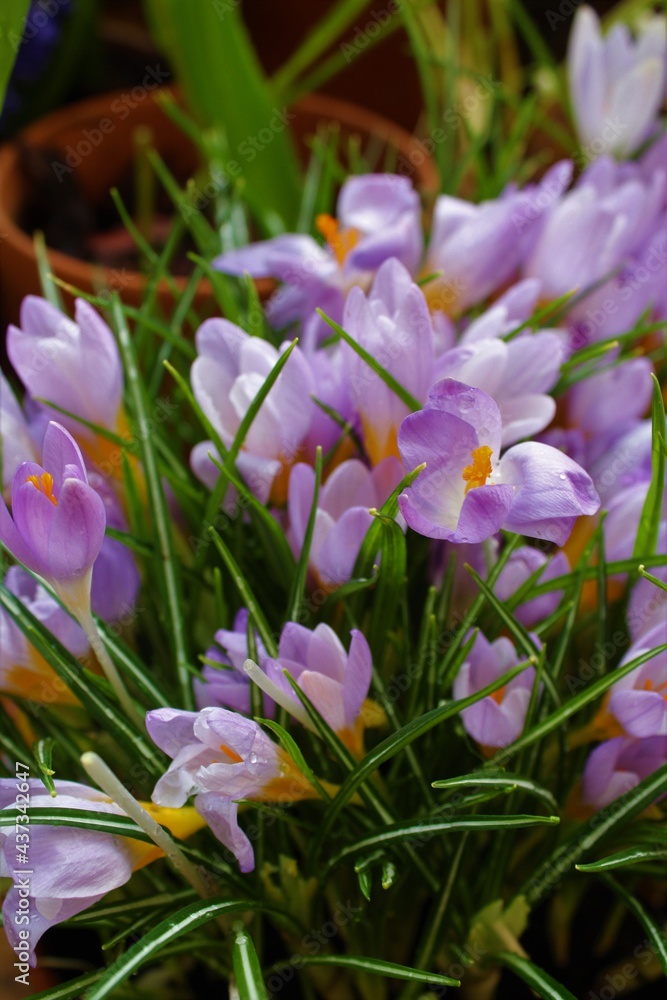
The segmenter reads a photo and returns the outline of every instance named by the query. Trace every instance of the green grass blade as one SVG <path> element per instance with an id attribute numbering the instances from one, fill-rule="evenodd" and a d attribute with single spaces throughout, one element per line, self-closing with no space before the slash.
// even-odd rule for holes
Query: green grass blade
<path id="1" fill-rule="evenodd" d="M 118 297 L 114 296 L 112 308 L 128 384 L 129 392 L 139 429 L 139 443 L 159 556 L 156 560 L 162 585 L 171 641 L 176 664 L 176 674 L 180 689 L 182 705 L 185 709 L 194 709 L 194 700 L 189 669 L 188 639 L 185 626 L 187 619 L 184 604 L 183 588 L 173 533 L 172 521 L 164 491 L 155 444 L 151 431 L 150 404 L 138 367 L 134 345 L 126 323 Z"/>
<path id="2" fill-rule="evenodd" d="M 215 529 L 210 527 L 208 532 L 234 582 L 243 602 L 255 624 L 266 649 L 270 656 L 275 657 L 278 653 L 274 635 L 244 575 L 233 556 Z"/>
<path id="3" fill-rule="evenodd" d="M 489 769 L 489 772 L 481 771 L 457 777 L 432 782 L 432 787 L 438 789 L 445 789 L 469 786 L 484 788 L 519 788 L 543 802 L 551 810 L 556 814 L 559 810 L 558 804 L 551 792 L 534 782 L 519 775 L 504 771 L 493 774 Z"/>
<path id="4" fill-rule="evenodd" d="M 310 554 L 318 507 L 318 503 L 322 474 L 322 450 L 319 445 L 316 452 L 314 490 L 312 503 L 303 542 L 288 603 L 288 612 L 287 621 L 299 622 L 300 618 L 300 611 L 304 595 L 309 565 Z"/>
<path id="5" fill-rule="evenodd" d="M 594 862 L 575 865 L 577 871 L 596 873 L 627 867 L 647 861 L 667 859 L 667 847 L 633 847 L 613 854 Z"/>
<path id="6" fill-rule="evenodd" d="M 633 552 L 633 556 L 640 559 L 655 552 L 659 533 L 660 523 L 663 516 L 662 509 L 665 482 L 666 460 L 664 446 L 665 424 L 665 410 L 662 398 L 661 387 L 656 375 L 652 372 L 653 386 L 652 419 L 652 455 L 651 459 L 652 469 L 651 481 L 642 511 Z"/>
<path id="7" fill-rule="evenodd" d="M 97 813 L 91 810 L 58 809 L 56 796 L 56 803 L 53 808 L 30 807 L 30 822 L 36 825 L 43 825 L 81 829 L 139 840 L 148 843 L 153 843 L 150 839 L 129 817 L 103 813 Z M 2 809 L 0 813 L 0 827 L 13 825 L 18 812 L 13 809 Z"/>
<path id="8" fill-rule="evenodd" d="M 565 987 L 552 978 L 549 974 L 529 960 L 513 952 L 502 952 L 494 956 L 501 964 L 513 972 L 534 991 L 543 1000 L 578 1000 L 575 996 Z"/>
<path id="9" fill-rule="evenodd" d="M 667 939 L 664 932 L 648 912 L 641 902 L 614 878 L 607 874 L 603 874 L 602 879 L 623 902 L 643 928 L 651 943 L 654 953 L 658 959 L 664 974 L 667 976 Z"/>
<path id="10" fill-rule="evenodd" d="M 424 846 L 433 836 L 457 831 L 495 831 L 545 825 L 554 826 L 560 822 L 559 817 L 553 816 L 517 815 L 475 815 L 446 819 L 433 819 L 426 817 L 420 820 L 388 826 L 361 839 L 347 845 L 326 862 L 325 871 L 328 875 L 344 858 L 369 850 L 408 842 L 413 848 Z"/>
<path id="11" fill-rule="evenodd" d="M 407 390 L 368 352 L 337 323 L 320 309 L 315 310 L 325 322 L 334 330 L 336 334 L 348 344 L 371 369 L 394 393 L 408 408 L 410 412 L 414 412 L 422 408 L 422 404 Z"/>
<path id="12" fill-rule="evenodd" d="M 267 995 L 259 961 L 253 941 L 245 930 L 238 930 L 235 934 L 233 949 L 233 966 L 236 985 L 240 996 L 247 1000 L 267 1000 Z"/>
<path id="13" fill-rule="evenodd" d="M 320 955 L 318 956 L 299 956 L 299 966 L 313 965 L 318 966 L 331 966 L 351 969 L 395 979 L 430 984 L 456 987 L 460 985 L 460 981 L 441 974 L 427 972 L 383 960 L 361 956 L 347 955 Z M 289 962 L 278 963 L 272 967 L 276 972 L 292 967 Z"/>

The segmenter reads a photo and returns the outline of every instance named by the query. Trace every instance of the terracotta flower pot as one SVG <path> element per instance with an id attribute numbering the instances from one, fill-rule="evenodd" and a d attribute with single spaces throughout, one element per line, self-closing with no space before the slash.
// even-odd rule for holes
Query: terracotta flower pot
<path id="1" fill-rule="evenodd" d="M 35 185 L 22 166 L 20 151 L 48 150 L 52 158 L 39 197 L 61 199 L 69 178 L 74 177 L 86 201 L 97 207 L 109 200 L 109 189 L 119 184 L 120 179 L 131 171 L 134 155 L 134 132 L 139 127 L 149 127 L 153 144 L 174 174 L 184 182 L 197 168 L 197 154 L 180 129 L 169 119 L 155 99 L 158 90 L 141 89 L 141 96 L 131 109 L 120 91 L 69 106 L 49 115 L 24 130 L 15 141 L 0 148 L 0 318 L 4 324 L 17 321 L 23 296 L 41 291 L 32 237 L 20 225 L 36 196 Z M 437 191 L 437 174 L 433 164 L 404 129 L 389 120 L 349 103 L 314 94 L 295 105 L 296 118 L 290 123 L 299 148 L 305 149 L 305 140 L 323 122 L 339 122 L 343 134 L 360 136 L 362 151 L 371 139 L 395 150 L 405 172 L 409 172 L 418 188 L 429 195 Z M 125 303 L 137 306 L 141 301 L 147 279 L 135 270 L 105 268 L 55 249 L 49 249 L 50 270 L 59 278 L 81 290 L 92 293 L 104 288 L 117 289 Z M 210 283 L 201 281 L 194 306 L 201 309 L 212 296 Z M 165 283 L 159 289 L 160 304 L 167 310 L 174 300 Z M 179 286 L 184 288 L 187 278 L 175 278 Z"/>

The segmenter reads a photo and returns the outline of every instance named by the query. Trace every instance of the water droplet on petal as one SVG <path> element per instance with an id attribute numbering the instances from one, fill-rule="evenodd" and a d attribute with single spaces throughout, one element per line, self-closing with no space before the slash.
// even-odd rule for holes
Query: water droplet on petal
<path id="1" fill-rule="evenodd" d="M 249 755 L 248 759 L 250 764 L 255 764 L 257 761 L 257 757 L 256 753 L 252 752 Z"/>
<path id="2" fill-rule="evenodd" d="M 558 477 L 562 480 L 566 480 L 567 479 L 567 475 L 565 473 L 561 473 Z"/>

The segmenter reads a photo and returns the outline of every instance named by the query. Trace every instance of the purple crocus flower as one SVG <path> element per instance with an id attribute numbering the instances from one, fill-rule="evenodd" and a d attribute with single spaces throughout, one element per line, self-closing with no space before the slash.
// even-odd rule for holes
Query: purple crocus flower
<path id="1" fill-rule="evenodd" d="M 0 497 L 0 540 L 15 558 L 47 581 L 54 589 L 65 605 L 79 617 L 89 611 L 92 569 L 101 547 L 105 530 L 105 511 L 103 501 L 89 484 L 81 452 L 71 436 L 62 426 L 52 421 L 48 426 L 43 445 L 43 467 L 34 462 L 21 463 L 14 475 L 11 494 L 12 515 Z"/>
<path id="2" fill-rule="evenodd" d="M 578 515 L 595 513 L 600 504 L 591 479 L 586 472 L 556 449 L 534 442 L 515 445 L 500 458 L 502 421 L 498 406 L 488 394 L 452 379 L 444 379 L 430 391 L 427 406 L 422 410 L 405 418 L 399 433 L 399 447 L 405 468 L 413 468 L 425 462 L 427 466 L 408 490 L 399 497 L 399 505 L 408 525 L 423 535 L 458 542 L 479 542 L 493 535 L 501 528 L 564 544 Z"/>
<path id="3" fill-rule="evenodd" d="M 542 431 L 553 419 L 556 409 L 555 401 L 546 393 L 557 383 L 561 365 L 567 354 L 564 338 L 557 332 L 544 331 L 539 333 L 519 336 L 508 342 L 497 338 L 480 339 L 455 347 L 441 355 L 435 367 L 436 379 L 450 377 L 471 386 L 482 389 L 498 403 L 502 421 L 502 445 L 507 446 Z"/>
<path id="4" fill-rule="evenodd" d="M 501 601 L 505 602 L 517 591 L 528 578 L 542 568 L 542 571 L 537 580 L 537 584 L 542 584 L 570 573 L 570 568 L 567 558 L 563 552 L 557 552 L 551 559 L 544 553 L 530 546 L 521 546 L 512 553 L 494 585 L 494 592 Z M 527 601 L 514 609 L 514 615 L 526 628 L 530 628 L 545 620 L 556 611 L 563 594 L 562 590 L 555 590 Z"/>
<path id="5" fill-rule="evenodd" d="M 79 704 L 77 700 L 31 643 L 9 614 L 4 609 L 0 611 L 0 691 L 43 703 L 68 704 Z M 69 651 L 75 658 L 83 660 L 90 654 L 89 643 L 82 629 L 73 619 L 28 572 L 15 565 L 8 570 L 5 581 L 6 587 L 21 600 L 28 609 Z"/>
<path id="6" fill-rule="evenodd" d="M 339 323 L 342 318 L 345 295 L 354 285 L 368 286 L 375 271 L 389 258 L 397 258 L 412 274 L 416 271 L 421 257 L 423 240 L 419 199 L 409 179 L 389 174 L 372 174 L 349 178 L 341 189 L 337 206 L 337 218 L 322 214 L 315 222 L 327 242 L 324 248 L 309 235 L 289 234 L 223 254 L 213 262 L 213 266 L 227 273 L 241 275 L 246 272 L 257 278 L 276 278 L 283 284 L 268 303 L 267 314 L 272 325 L 279 328 L 296 321 L 303 324 L 304 343 L 308 349 L 314 348 L 331 331 L 314 311 L 318 306 Z"/>
<path id="7" fill-rule="evenodd" d="M 91 592 L 91 607 L 94 613 L 107 622 L 123 625 L 134 619 L 136 603 L 141 581 L 135 558 L 131 550 L 119 540 L 105 536 L 93 568 Z M 107 527 L 123 532 L 128 532 L 128 525 L 118 499 L 108 480 L 96 471 L 90 471 L 88 477 L 90 486 L 94 488 L 104 503 Z"/>
<path id="8" fill-rule="evenodd" d="M 645 578 L 640 578 L 633 588 L 628 607 L 627 618 L 632 640 L 636 642 L 657 626 L 661 626 L 663 638 L 659 639 L 660 643 L 667 641 L 667 592 Z M 660 527 L 656 552 L 667 552 L 667 520 L 662 520 Z M 667 566 L 652 567 L 650 573 L 667 585 Z"/>
<path id="9" fill-rule="evenodd" d="M 199 709 L 212 706 L 217 707 L 227 707 L 245 714 L 250 714 L 251 708 L 250 679 L 242 667 L 249 656 L 247 639 L 248 621 L 249 616 L 247 609 L 241 608 L 235 617 L 233 630 L 220 629 L 215 634 L 214 638 L 217 645 L 209 648 L 206 652 L 206 658 L 220 664 L 219 668 L 206 664 L 202 671 L 202 681 L 195 680 L 194 685 L 196 702 Z M 255 640 L 257 648 L 257 656 L 260 667 L 264 665 L 268 655 L 259 635 L 255 631 Z M 275 706 L 271 699 L 264 695 L 263 702 L 263 712 L 268 717 L 273 717 Z"/>
<path id="10" fill-rule="evenodd" d="M 384 263 L 379 269 L 367 298 L 359 287 L 351 290 L 346 301 L 343 322 L 345 330 L 419 401 L 423 401 L 433 380 L 434 337 L 430 314 L 423 293 L 400 263 L 393 259 Z M 351 394 L 361 421 L 365 448 L 373 465 L 390 455 L 397 456 L 397 430 L 410 409 L 359 356 L 349 345 L 343 347 Z"/>
<path id="11" fill-rule="evenodd" d="M 13 476 L 20 463 L 27 461 L 36 460 L 39 455 L 25 416 L 4 375 L 0 371 L 0 437 L 2 448 L 2 491 L 8 501 Z"/>
<path id="12" fill-rule="evenodd" d="M 209 319 L 197 330 L 196 341 L 198 356 L 191 368 L 191 380 L 193 391 L 200 405 L 228 448 L 231 444 L 245 414 L 287 344 L 279 351 L 261 338 L 251 336 L 226 319 Z M 237 460 L 237 466 L 256 496 L 265 503 L 271 494 L 274 503 L 284 499 L 287 483 L 275 480 L 297 460 L 310 427 L 313 405 L 310 397 L 314 387 L 311 369 L 298 347 L 293 352 L 253 421 Z M 212 442 L 205 440 L 194 448 L 191 457 L 191 465 L 197 476 L 210 485 L 216 481 L 219 472 L 207 456 L 216 451 Z"/>
<path id="13" fill-rule="evenodd" d="M 310 552 L 309 566 L 318 584 L 328 591 L 337 588 L 350 579 L 361 544 L 373 520 L 369 508 L 379 508 L 402 479 L 402 466 L 398 460 L 390 457 L 384 460 L 371 471 L 358 459 L 350 459 L 337 466 L 320 489 Z M 302 549 L 314 496 L 315 474 L 313 468 L 301 462 L 292 468 L 288 493 L 288 512 L 292 547 L 297 555 Z"/>
<path id="14" fill-rule="evenodd" d="M 664 214 L 667 173 L 664 169 L 648 169 L 644 164 L 619 164 L 608 157 L 601 157 L 586 169 L 572 190 L 553 204 L 545 214 L 536 239 L 526 252 L 523 274 L 541 280 L 543 298 L 556 298 L 575 291 L 583 293 L 570 309 L 567 318 L 575 348 L 625 332 L 631 328 L 646 309 L 665 300 L 665 229 Z"/>
<path id="15" fill-rule="evenodd" d="M 440 277 L 428 284 L 425 289 L 431 310 L 456 315 L 482 301 L 509 281 L 517 271 L 521 262 L 525 240 L 544 212 L 543 205 L 556 202 L 569 183 L 573 165 L 566 161 L 555 165 L 537 186 L 521 191 L 509 189 L 499 198 L 476 204 L 446 195 L 440 196 L 436 202 L 432 232 L 425 268 L 426 274 L 440 272 Z"/>
<path id="16" fill-rule="evenodd" d="M 603 152 L 610 152 L 620 156 L 628 156 L 638 148 L 655 127 L 665 90 L 665 62 L 667 51 L 664 17 L 652 17 L 643 22 L 635 42 L 626 24 L 616 23 L 603 39 L 598 17 L 590 6 L 584 5 L 577 10 L 569 42 L 568 59 L 569 82 L 576 125 L 586 156 L 591 159 Z"/>
<path id="17" fill-rule="evenodd" d="M 667 650 L 655 655 L 641 666 L 616 682 L 610 692 L 608 703 L 608 711 L 620 724 L 628 735 L 637 738 L 656 736 L 667 736 Z M 667 642 L 667 624 L 664 620 L 648 632 L 628 650 L 621 662 L 620 666 Z"/>
<path id="18" fill-rule="evenodd" d="M 460 712 L 465 730 L 481 745 L 493 749 L 507 746 L 521 735 L 535 679 L 534 667 L 528 667 L 506 685 Z M 520 662 L 514 647 L 509 639 L 502 637 L 491 643 L 479 632 L 467 658 L 462 665 L 453 685 L 453 697 L 458 700 L 466 698 L 497 680 Z"/>
<path id="19" fill-rule="evenodd" d="M 35 948 L 42 935 L 51 927 L 74 916 L 100 900 L 106 894 L 128 882 L 133 872 L 163 855 L 157 846 L 137 840 L 83 829 L 33 824 L 30 828 L 28 897 L 16 878 L 17 861 L 23 841 L 19 834 L 25 828 L 18 824 L 0 827 L 0 877 L 10 877 L 13 881 L 3 903 L 4 927 L 10 946 L 25 945 L 18 934 L 23 925 L 15 922 L 15 915 L 26 908 L 21 898 L 29 900 L 30 928 L 29 945 L 30 965 L 36 966 Z M 30 807 L 87 810 L 118 816 L 125 814 L 100 791 L 74 782 L 55 781 L 56 797 L 52 797 L 39 779 L 27 781 Z M 193 810 L 161 810 L 144 803 L 159 822 L 181 837 L 195 832 L 203 824 Z M 17 796 L 17 778 L 1 778 L 0 783 L 0 809 L 14 808 Z"/>
<path id="20" fill-rule="evenodd" d="M 294 764 L 284 750 L 270 739 L 256 722 L 222 708 L 208 707 L 197 713 L 168 708 L 147 712 L 146 723 L 150 737 L 172 760 L 169 770 L 159 779 L 153 793 L 153 801 L 161 806 L 181 808 L 191 794 L 195 794 L 194 805 L 219 840 L 237 857 L 241 871 L 248 872 L 254 868 L 254 854 L 251 842 L 238 823 L 238 799 L 286 803 L 317 796 L 317 792 Z"/>
<path id="21" fill-rule="evenodd" d="M 10 325 L 7 332 L 7 352 L 14 368 L 32 397 L 40 397 L 88 421 L 115 431 L 123 430 L 121 402 L 123 385 L 123 374 L 118 348 L 111 330 L 89 303 L 81 299 L 75 300 L 75 320 L 70 318 L 44 299 L 28 295 L 21 305 L 20 328 Z M 58 420 L 87 447 L 95 445 L 95 436 L 78 421 L 59 415 Z"/>
<path id="22" fill-rule="evenodd" d="M 367 641 L 360 631 L 353 629 L 349 653 L 346 652 L 339 638 L 329 626 L 320 623 L 313 631 L 290 621 L 285 626 L 281 635 L 277 659 L 268 658 L 265 665 L 266 674 L 271 682 L 284 693 L 283 703 L 287 707 L 292 704 L 301 714 L 303 710 L 284 674 L 288 672 L 325 720 L 352 752 L 359 756 L 363 753 L 363 735 L 365 720 L 377 725 L 380 718 L 371 702 L 366 713 L 364 708 L 372 676 L 372 657 Z"/>
<path id="23" fill-rule="evenodd" d="M 582 779 L 582 798 L 585 803 L 598 809 L 602 809 L 620 796 L 626 794 L 630 791 L 667 761 L 667 736 L 656 736 L 643 739 L 628 738 L 621 736 L 605 741 L 594 749 L 587 760 Z"/>

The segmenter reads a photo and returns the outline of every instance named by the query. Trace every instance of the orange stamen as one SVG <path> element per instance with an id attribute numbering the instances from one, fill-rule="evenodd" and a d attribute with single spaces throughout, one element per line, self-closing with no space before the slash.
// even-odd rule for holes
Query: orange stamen
<path id="1" fill-rule="evenodd" d="M 485 485 L 487 479 L 493 472 L 490 460 L 492 449 L 487 446 L 480 446 L 472 451 L 471 456 L 473 460 L 472 464 L 465 467 L 462 473 L 462 477 L 467 484 L 465 490 L 466 495 L 472 489 Z"/>
<path id="2" fill-rule="evenodd" d="M 503 702 L 505 694 L 506 688 L 506 684 L 501 687 L 493 692 L 490 696 L 499 706 Z"/>
<path id="3" fill-rule="evenodd" d="M 221 751 L 225 754 L 235 763 L 243 763 L 243 758 L 230 748 L 222 743 L 220 746 Z"/>
<path id="4" fill-rule="evenodd" d="M 356 229 L 352 228 L 342 230 L 337 219 L 328 214 L 323 213 L 316 217 L 316 226 L 318 230 L 326 240 L 340 265 L 343 265 L 349 252 L 357 245 L 360 235 Z"/>
<path id="5" fill-rule="evenodd" d="M 43 472 L 39 477 L 36 475 L 31 475 L 27 477 L 26 481 L 32 484 L 38 491 L 43 493 L 51 502 L 55 506 L 57 506 L 57 500 L 53 493 L 53 478 L 51 474 L 47 472 Z"/>

